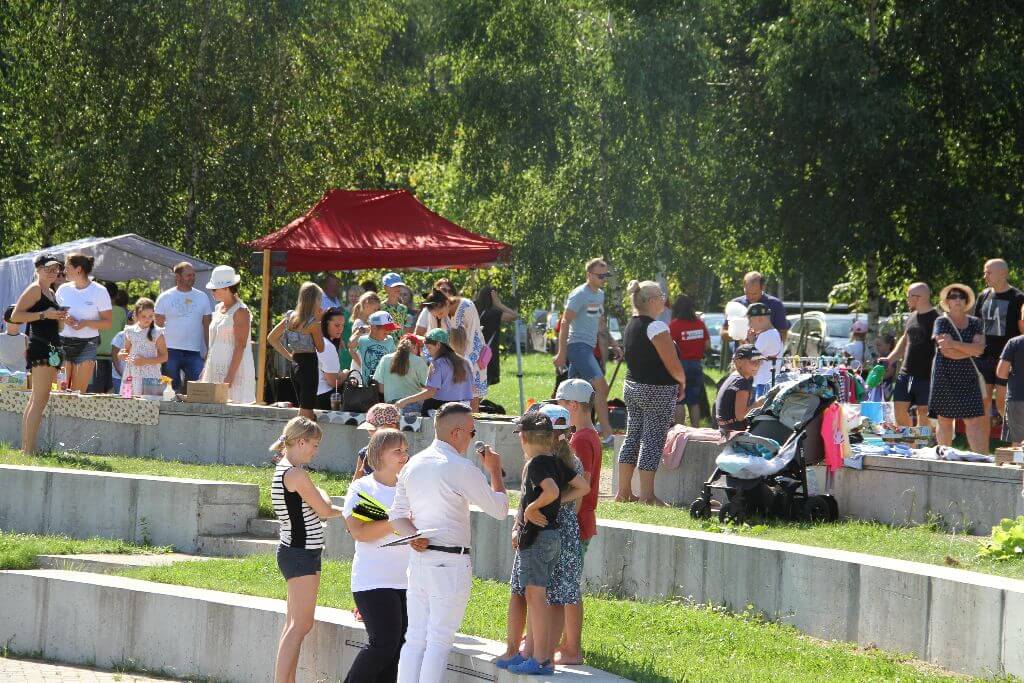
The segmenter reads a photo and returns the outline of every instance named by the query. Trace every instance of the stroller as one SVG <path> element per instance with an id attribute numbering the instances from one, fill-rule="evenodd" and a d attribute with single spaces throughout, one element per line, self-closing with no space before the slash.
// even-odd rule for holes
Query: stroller
<path id="1" fill-rule="evenodd" d="M 832 495 L 810 495 L 807 482 L 806 455 L 809 437 L 817 437 L 807 426 L 820 424 L 817 417 L 836 400 L 837 394 L 830 378 L 817 375 L 777 384 L 768 394 L 762 406 L 746 415 L 751 425 L 749 431 L 737 433 L 730 438 L 716 461 L 716 469 L 702 487 L 702 494 L 690 505 L 690 515 L 696 519 L 709 518 L 713 513 L 711 502 L 716 490 L 725 492 L 727 499 L 718 512 L 719 521 L 741 523 L 756 514 L 790 520 L 810 522 L 837 521 L 839 517 L 838 504 Z"/>

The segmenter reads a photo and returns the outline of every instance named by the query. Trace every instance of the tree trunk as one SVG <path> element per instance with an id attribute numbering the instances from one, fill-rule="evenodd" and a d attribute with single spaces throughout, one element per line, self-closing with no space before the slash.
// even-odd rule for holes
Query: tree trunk
<path id="1" fill-rule="evenodd" d="M 184 229 L 184 239 L 183 248 L 188 253 L 195 251 L 198 232 L 197 227 L 197 220 L 199 208 L 199 188 L 202 178 L 201 160 L 203 139 L 201 133 L 203 126 L 203 115 L 205 99 L 205 59 L 209 41 L 210 2 L 207 0 L 203 5 L 199 42 L 194 77 L 194 86 L 195 98 L 191 126 L 190 157 L 190 176 L 186 209 L 183 219 Z"/>
<path id="2" fill-rule="evenodd" d="M 879 256 L 877 252 L 873 251 L 867 255 L 865 262 L 865 276 L 867 295 L 868 319 L 868 334 L 865 344 L 870 346 L 873 342 L 877 333 L 880 304 L 880 297 L 878 279 L 878 266 Z"/>

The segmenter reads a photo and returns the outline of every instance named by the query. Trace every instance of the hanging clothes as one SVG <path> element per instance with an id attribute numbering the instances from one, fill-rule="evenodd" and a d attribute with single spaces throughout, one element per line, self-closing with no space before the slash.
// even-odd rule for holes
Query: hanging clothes
<path id="1" fill-rule="evenodd" d="M 843 444 L 844 440 L 843 427 L 843 418 L 840 405 L 833 403 L 822 414 L 822 420 L 821 433 L 824 444 L 825 464 L 829 473 L 833 473 L 843 465 Z"/>

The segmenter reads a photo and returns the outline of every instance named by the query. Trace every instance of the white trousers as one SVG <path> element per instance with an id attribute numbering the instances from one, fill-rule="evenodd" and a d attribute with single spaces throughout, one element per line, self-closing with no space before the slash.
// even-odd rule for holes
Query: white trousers
<path id="1" fill-rule="evenodd" d="M 463 556 L 428 550 L 422 553 L 410 551 L 407 598 L 408 628 L 400 656 L 398 671 L 398 683 L 440 683 L 444 682 L 448 656 L 455 635 L 461 624 L 470 595 L 472 583 L 472 569 L 470 555 Z"/>

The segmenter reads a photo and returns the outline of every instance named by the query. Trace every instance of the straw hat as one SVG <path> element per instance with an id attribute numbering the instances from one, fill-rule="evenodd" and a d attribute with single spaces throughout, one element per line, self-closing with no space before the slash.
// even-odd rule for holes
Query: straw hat
<path id="1" fill-rule="evenodd" d="M 946 304 L 946 298 L 949 292 L 954 289 L 959 289 L 967 294 L 966 310 L 971 311 L 974 307 L 976 298 L 972 288 L 966 285 L 958 283 L 954 283 L 948 285 L 941 290 L 939 297 L 939 305 L 943 310 L 948 312 L 948 308 Z"/>

